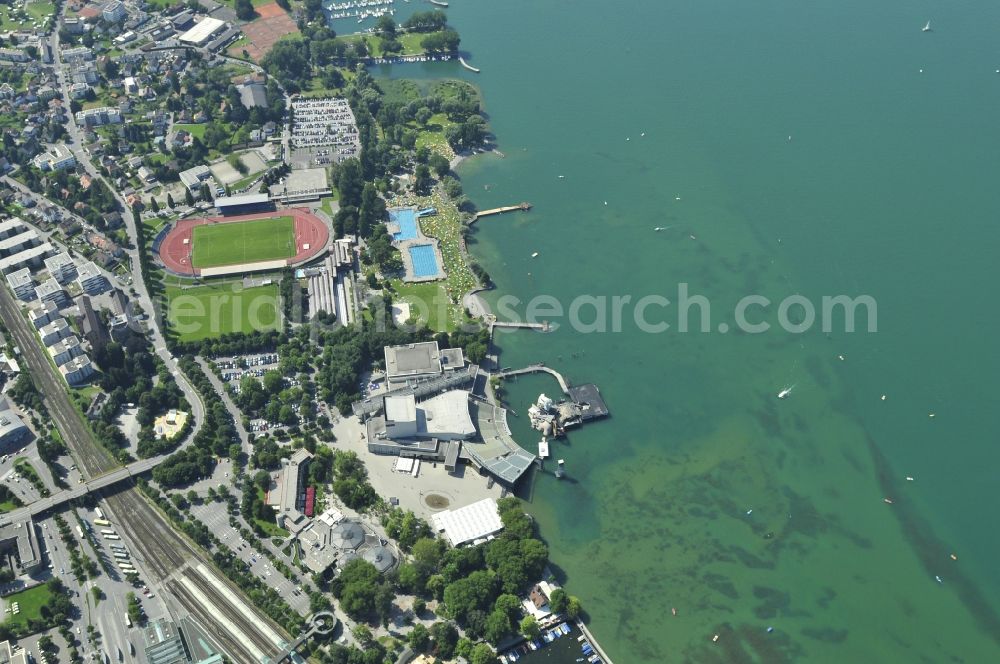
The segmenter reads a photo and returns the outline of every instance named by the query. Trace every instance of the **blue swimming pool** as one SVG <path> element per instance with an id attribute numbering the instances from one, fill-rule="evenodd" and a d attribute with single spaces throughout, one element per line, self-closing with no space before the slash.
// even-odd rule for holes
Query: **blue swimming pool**
<path id="1" fill-rule="evenodd" d="M 396 210 L 389 210 L 391 220 L 399 225 L 400 231 L 393 234 L 393 238 L 397 241 L 410 240 L 418 237 L 416 215 L 414 209 L 410 208 Z"/>
<path id="2" fill-rule="evenodd" d="M 440 273 L 433 245 L 413 245 L 408 248 L 411 259 L 414 277 L 425 277 L 436 276 Z"/>

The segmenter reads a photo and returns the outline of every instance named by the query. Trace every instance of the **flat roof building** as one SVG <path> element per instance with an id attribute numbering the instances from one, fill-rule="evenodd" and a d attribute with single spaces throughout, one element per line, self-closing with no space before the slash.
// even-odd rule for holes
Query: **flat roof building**
<path id="1" fill-rule="evenodd" d="M 497 502 L 492 498 L 486 498 L 461 508 L 440 511 L 431 516 L 432 527 L 438 532 L 443 533 L 453 547 L 457 547 L 469 543 L 477 543 L 495 535 L 503 529 L 503 524 L 499 514 Z"/>
<path id="2" fill-rule="evenodd" d="M 61 252 L 44 260 L 44 264 L 51 277 L 61 284 L 65 284 L 75 278 L 77 274 L 77 269 L 74 261 L 67 252 Z"/>
<path id="3" fill-rule="evenodd" d="M 68 298 L 61 284 L 55 278 L 51 278 L 41 283 L 35 290 L 36 297 L 43 302 L 51 302 L 55 304 L 60 308 L 68 302 Z"/>
<path id="4" fill-rule="evenodd" d="M 89 359 L 86 355 L 82 355 L 61 366 L 58 367 L 60 373 L 69 385 L 77 385 L 83 383 L 93 375 L 95 371 Z"/>
<path id="5" fill-rule="evenodd" d="M 43 343 L 46 348 L 67 337 L 73 333 L 68 323 L 62 316 L 53 318 L 51 322 L 39 329 L 39 334 Z"/>
<path id="6" fill-rule="evenodd" d="M 109 287 L 109 283 L 93 261 L 88 261 L 79 266 L 77 280 L 82 290 L 87 293 L 93 295 L 98 294 L 104 291 Z"/>
<path id="7" fill-rule="evenodd" d="M 48 242 L 45 242 L 29 247 L 0 259 L 0 272 L 7 273 L 14 270 L 41 266 L 43 259 L 51 254 L 55 253 L 54 247 Z"/>
<path id="8" fill-rule="evenodd" d="M 10 641 L 4 641 L 0 643 L 0 664 L 28 664 L 27 651 L 23 648 L 12 646 Z"/>
<path id="9" fill-rule="evenodd" d="M 186 188 L 194 193 L 200 189 L 203 182 L 211 177 L 211 172 L 207 165 L 199 165 L 183 171 L 179 173 L 179 178 Z"/>
<path id="10" fill-rule="evenodd" d="M 26 268 L 7 274 L 8 283 L 15 296 L 19 299 L 25 301 L 32 301 L 36 299 L 34 284 L 31 272 L 28 268 Z"/>
<path id="11" fill-rule="evenodd" d="M 436 341 L 431 341 L 397 346 L 387 346 L 384 350 L 387 380 L 391 384 L 397 385 L 409 382 L 431 379 L 440 376 L 444 371 L 464 367 L 464 358 L 461 348 L 440 350 Z"/>
<path id="12" fill-rule="evenodd" d="M 54 303 L 48 302 L 44 303 L 39 303 L 33 306 L 29 310 L 29 317 L 35 329 L 39 330 L 60 317 L 58 309 Z"/>
<path id="13" fill-rule="evenodd" d="M 232 196 L 224 196 L 214 199 L 214 205 L 223 215 L 232 214 L 237 214 L 273 208 L 273 202 L 271 202 L 269 194 L 265 193 L 258 193 L 254 194 L 247 194 Z"/>
<path id="14" fill-rule="evenodd" d="M 5 403 L 0 406 L 0 451 L 7 454 L 20 447 L 31 435 L 30 431 L 18 415 Z"/>
<path id="15" fill-rule="evenodd" d="M 174 624 L 164 620 L 158 620 L 148 625 L 142 632 L 145 644 L 144 649 L 147 661 L 151 664 L 188 664 L 189 660 L 179 631 Z"/>
<path id="16" fill-rule="evenodd" d="M 290 458 L 284 461 L 284 467 L 272 474 L 272 483 L 266 497 L 266 504 L 275 508 L 278 524 L 282 525 L 286 518 L 296 518 L 300 516 L 305 506 L 305 480 L 309 462 L 313 456 L 308 450 L 301 448 L 294 452 Z"/>
<path id="17" fill-rule="evenodd" d="M 18 575 L 29 572 L 39 566 L 42 561 L 37 539 L 34 522 L 29 518 L 22 521 L 13 522 L 0 528 L 0 559 L 8 563 L 14 574 Z"/>
<path id="18" fill-rule="evenodd" d="M 66 364 L 75 358 L 84 354 L 80 344 L 79 338 L 72 334 L 58 341 L 48 347 L 48 351 L 57 367 Z"/>
<path id="19" fill-rule="evenodd" d="M 177 38 L 183 43 L 198 46 L 202 46 L 208 43 L 214 35 L 218 32 L 226 25 L 224 21 L 210 17 L 205 17 Z"/>

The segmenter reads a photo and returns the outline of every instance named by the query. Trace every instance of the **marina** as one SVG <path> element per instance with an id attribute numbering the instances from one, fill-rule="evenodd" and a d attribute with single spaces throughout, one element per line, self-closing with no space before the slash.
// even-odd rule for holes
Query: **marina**
<path id="1" fill-rule="evenodd" d="M 583 662 L 590 664 L 612 664 L 581 623 L 564 622 L 543 628 L 539 637 L 530 641 L 526 640 L 519 644 L 500 653 L 499 660 L 506 664 L 520 663 L 531 664 L 542 662 L 546 664 L 573 664 Z"/>

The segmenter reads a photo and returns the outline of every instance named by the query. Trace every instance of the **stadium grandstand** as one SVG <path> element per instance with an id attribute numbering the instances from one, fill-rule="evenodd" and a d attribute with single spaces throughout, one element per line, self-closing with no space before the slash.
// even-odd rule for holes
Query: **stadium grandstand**
<path id="1" fill-rule="evenodd" d="M 269 195 L 265 193 L 258 193 L 256 194 L 248 194 L 233 196 L 219 197 L 214 200 L 214 205 L 223 216 L 239 215 L 257 212 L 271 211 L 275 209 L 275 205 L 271 200 Z"/>

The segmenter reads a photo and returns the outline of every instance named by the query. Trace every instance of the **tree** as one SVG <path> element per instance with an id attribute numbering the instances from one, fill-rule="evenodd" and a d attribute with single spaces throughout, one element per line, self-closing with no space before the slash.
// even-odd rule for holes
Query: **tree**
<path id="1" fill-rule="evenodd" d="M 383 14 L 377 21 L 374 28 L 376 33 L 381 33 L 383 37 L 390 38 L 395 38 L 397 31 L 397 27 L 393 18 L 388 14 Z"/>
<path id="2" fill-rule="evenodd" d="M 439 153 L 433 153 L 429 159 L 429 165 L 440 179 L 442 178 L 450 172 L 450 164 L 448 159 Z"/>
<path id="3" fill-rule="evenodd" d="M 431 626 L 430 631 L 434 639 L 437 649 L 437 653 L 443 660 L 449 660 L 453 658 L 456 653 L 456 648 L 459 641 L 459 632 L 451 622 L 436 622 Z"/>
<path id="4" fill-rule="evenodd" d="M 562 588 L 555 588 L 552 592 L 549 598 L 549 604 L 550 610 L 554 613 L 560 614 L 566 612 L 568 601 L 568 596 Z"/>
<path id="5" fill-rule="evenodd" d="M 256 14 L 251 0 L 236 0 L 235 5 L 235 9 L 237 16 L 240 20 L 247 21 L 253 20 L 255 18 Z"/>
<path id="6" fill-rule="evenodd" d="M 420 125 L 425 126 L 427 125 L 434 113 L 428 108 L 424 106 L 417 111 L 415 115 L 415 119 Z"/>
<path id="7" fill-rule="evenodd" d="M 576 596 L 569 595 L 567 603 L 566 613 L 569 618 L 574 619 L 578 618 L 582 612 L 582 608 L 580 600 Z"/>
<path id="8" fill-rule="evenodd" d="M 160 208 L 158 203 L 155 198 L 151 198 L 150 201 L 150 207 L 153 212 L 159 212 Z"/>
<path id="9" fill-rule="evenodd" d="M 417 623 L 408 636 L 408 642 L 411 648 L 417 653 L 426 651 L 430 643 L 430 634 L 428 630 L 423 624 Z"/>
<path id="10" fill-rule="evenodd" d="M 171 194 L 169 192 L 167 195 L 166 203 L 167 207 L 171 209 L 172 211 L 175 206 L 174 199 L 173 199 Z"/>
<path id="11" fill-rule="evenodd" d="M 486 643 L 479 643 L 474 646 L 471 651 L 469 660 L 471 664 L 494 664 L 497 660 L 495 653 Z"/>
<path id="12" fill-rule="evenodd" d="M 540 634 L 541 630 L 535 617 L 527 614 L 521 621 L 519 625 L 520 631 L 523 634 L 530 640 L 536 639 Z"/>
<path id="13" fill-rule="evenodd" d="M 185 202 L 188 207 L 193 206 L 195 202 L 193 195 L 190 190 L 185 187 Z"/>
<path id="14" fill-rule="evenodd" d="M 413 188 L 415 192 L 421 195 L 426 195 L 429 191 L 432 183 L 429 168 L 425 165 L 419 164 L 414 171 L 414 179 Z"/>

